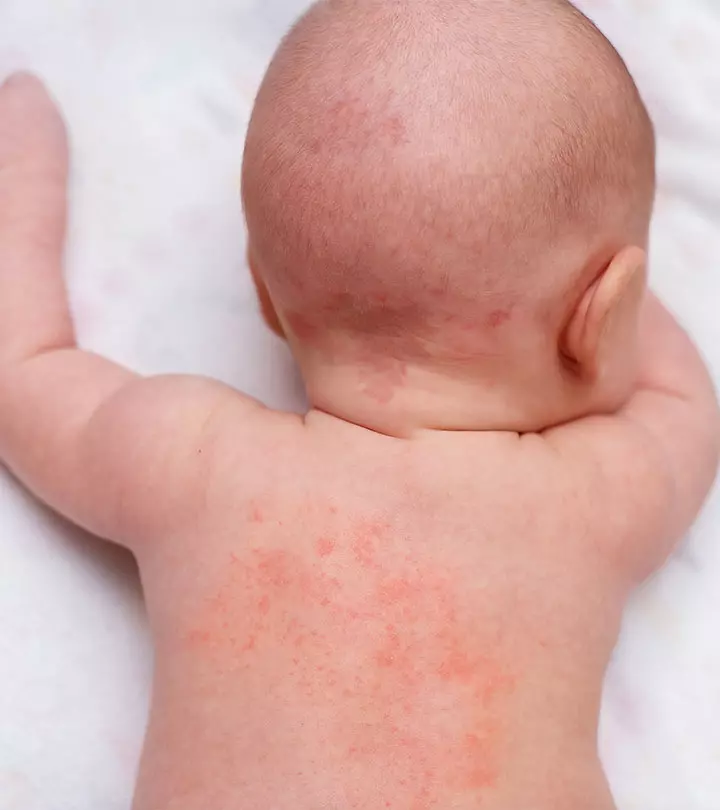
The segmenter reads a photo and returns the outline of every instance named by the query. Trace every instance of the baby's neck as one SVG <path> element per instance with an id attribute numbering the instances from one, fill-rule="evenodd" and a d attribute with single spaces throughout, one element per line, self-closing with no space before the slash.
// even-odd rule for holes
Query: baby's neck
<path id="1" fill-rule="evenodd" d="M 550 380 L 542 392 L 535 392 L 513 380 L 499 368 L 471 374 L 448 371 L 442 372 L 388 358 L 375 359 L 367 364 L 332 364 L 316 362 L 306 357 L 300 360 L 311 404 L 315 409 L 380 433 L 404 438 L 424 430 L 528 433 L 540 431 L 578 415 L 569 401 L 568 392 Z"/>

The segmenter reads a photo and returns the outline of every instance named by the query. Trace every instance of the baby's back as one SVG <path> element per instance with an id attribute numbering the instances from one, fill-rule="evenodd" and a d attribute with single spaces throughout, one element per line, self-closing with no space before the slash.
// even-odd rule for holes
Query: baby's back
<path id="1" fill-rule="evenodd" d="M 538 439 L 496 434 L 427 434 L 412 441 L 395 440 L 313 413 L 304 424 L 281 416 L 282 427 L 239 448 L 230 441 L 218 454 L 207 482 L 204 515 L 142 564 L 157 647 L 157 672 L 152 718 L 136 804 L 136 810 L 199 810 L 203 808 L 309 808 L 425 810 L 432 808 L 599 808 L 613 807 L 596 756 L 596 726 L 603 672 L 615 638 L 627 582 L 618 570 L 617 559 L 582 481 L 573 479 Z"/>

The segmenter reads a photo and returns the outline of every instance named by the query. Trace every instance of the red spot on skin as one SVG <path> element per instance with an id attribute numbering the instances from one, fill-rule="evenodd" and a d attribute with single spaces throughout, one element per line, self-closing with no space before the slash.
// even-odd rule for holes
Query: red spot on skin
<path id="1" fill-rule="evenodd" d="M 331 556 L 335 548 L 335 542 L 333 539 L 326 537 L 322 537 L 317 540 L 316 548 L 318 556 L 325 557 Z"/>
<path id="2" fill-rule="evenodd" d="M 510 309 L 496 309 L 490 313 L 486 320 L 487 326 L 492 329 L 496 329 L 509 321 L 512 317 L 512 313 Z"/>
<path id="3" fill-rule="evenodd" d="M 259 599 L 257 604 L 260 615 L 264 616 L 268 614 L 270 607 L 270 599 L 266 594 Z"/>
<path id="4" fill-rule="evenodd" d="M 249 522 L 257 524 L 260 524 L 264 522 L 264 516 L 262 512 L 257 503 L 253 501 L 250 503 L 249 510 Z"/>

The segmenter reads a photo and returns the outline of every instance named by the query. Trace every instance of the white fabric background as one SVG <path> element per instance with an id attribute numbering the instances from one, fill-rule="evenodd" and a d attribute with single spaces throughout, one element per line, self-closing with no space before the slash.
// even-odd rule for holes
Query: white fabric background
<path id="1" fill-rule="evenodd" d="M 145 372 L 200 372 L 221 378 L 279 407 L 302 407 L 301 387 L 286 349 L 260 324 L 244 262 L 244 236 L 237 190 L 243 135 L 257 82 L 280 35 L 306 3 L 295 0 L 0 0 L 0 76 L 18 67 L 31 67 L 44 76 L 66 110 L 74 146 L 73 223 L 67 263 L 73 306 L 83 344 Z M 128 810 L 148 701 L 151 651 L 135 567 L 128 555 L 86 536 L 46 513 L 0 470 L 0 809 L 14 810 Z M 664 570 L 633 598 L 607 686 L 600 744 L 621 810 L 720 810 L 720 499 L 715 496 L 686 544 Z M 581 3 L 616 43 L 635 73 L 655 117 L 660 137 L 660 190 L 653 240 L 653 273 L 656 287 L 695 335 L 720 381 L 720 4 L 711 0 L 585 0 Z"/>

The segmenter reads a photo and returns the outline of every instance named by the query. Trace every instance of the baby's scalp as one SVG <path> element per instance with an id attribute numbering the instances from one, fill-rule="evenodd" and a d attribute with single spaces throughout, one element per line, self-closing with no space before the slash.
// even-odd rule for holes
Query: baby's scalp
<path id="1" fill-rule="evenodd" d="M 527 328 L 560 329 L 569 307 L 623 244 L 645 244 L 654 190 L 654 140 L 651 122 L 623 61 L 594 25 L 565 0 L 326 0 L 313 6 L 283 41 L 260 91 L 246 145 L 243 190 L 251 247 L 258 268 L 286 328 L 298 343 L 332 344 L 334 351 L 381 352 L 416 362 L 461 363 L 501 352 L 511 333 Z"/>

